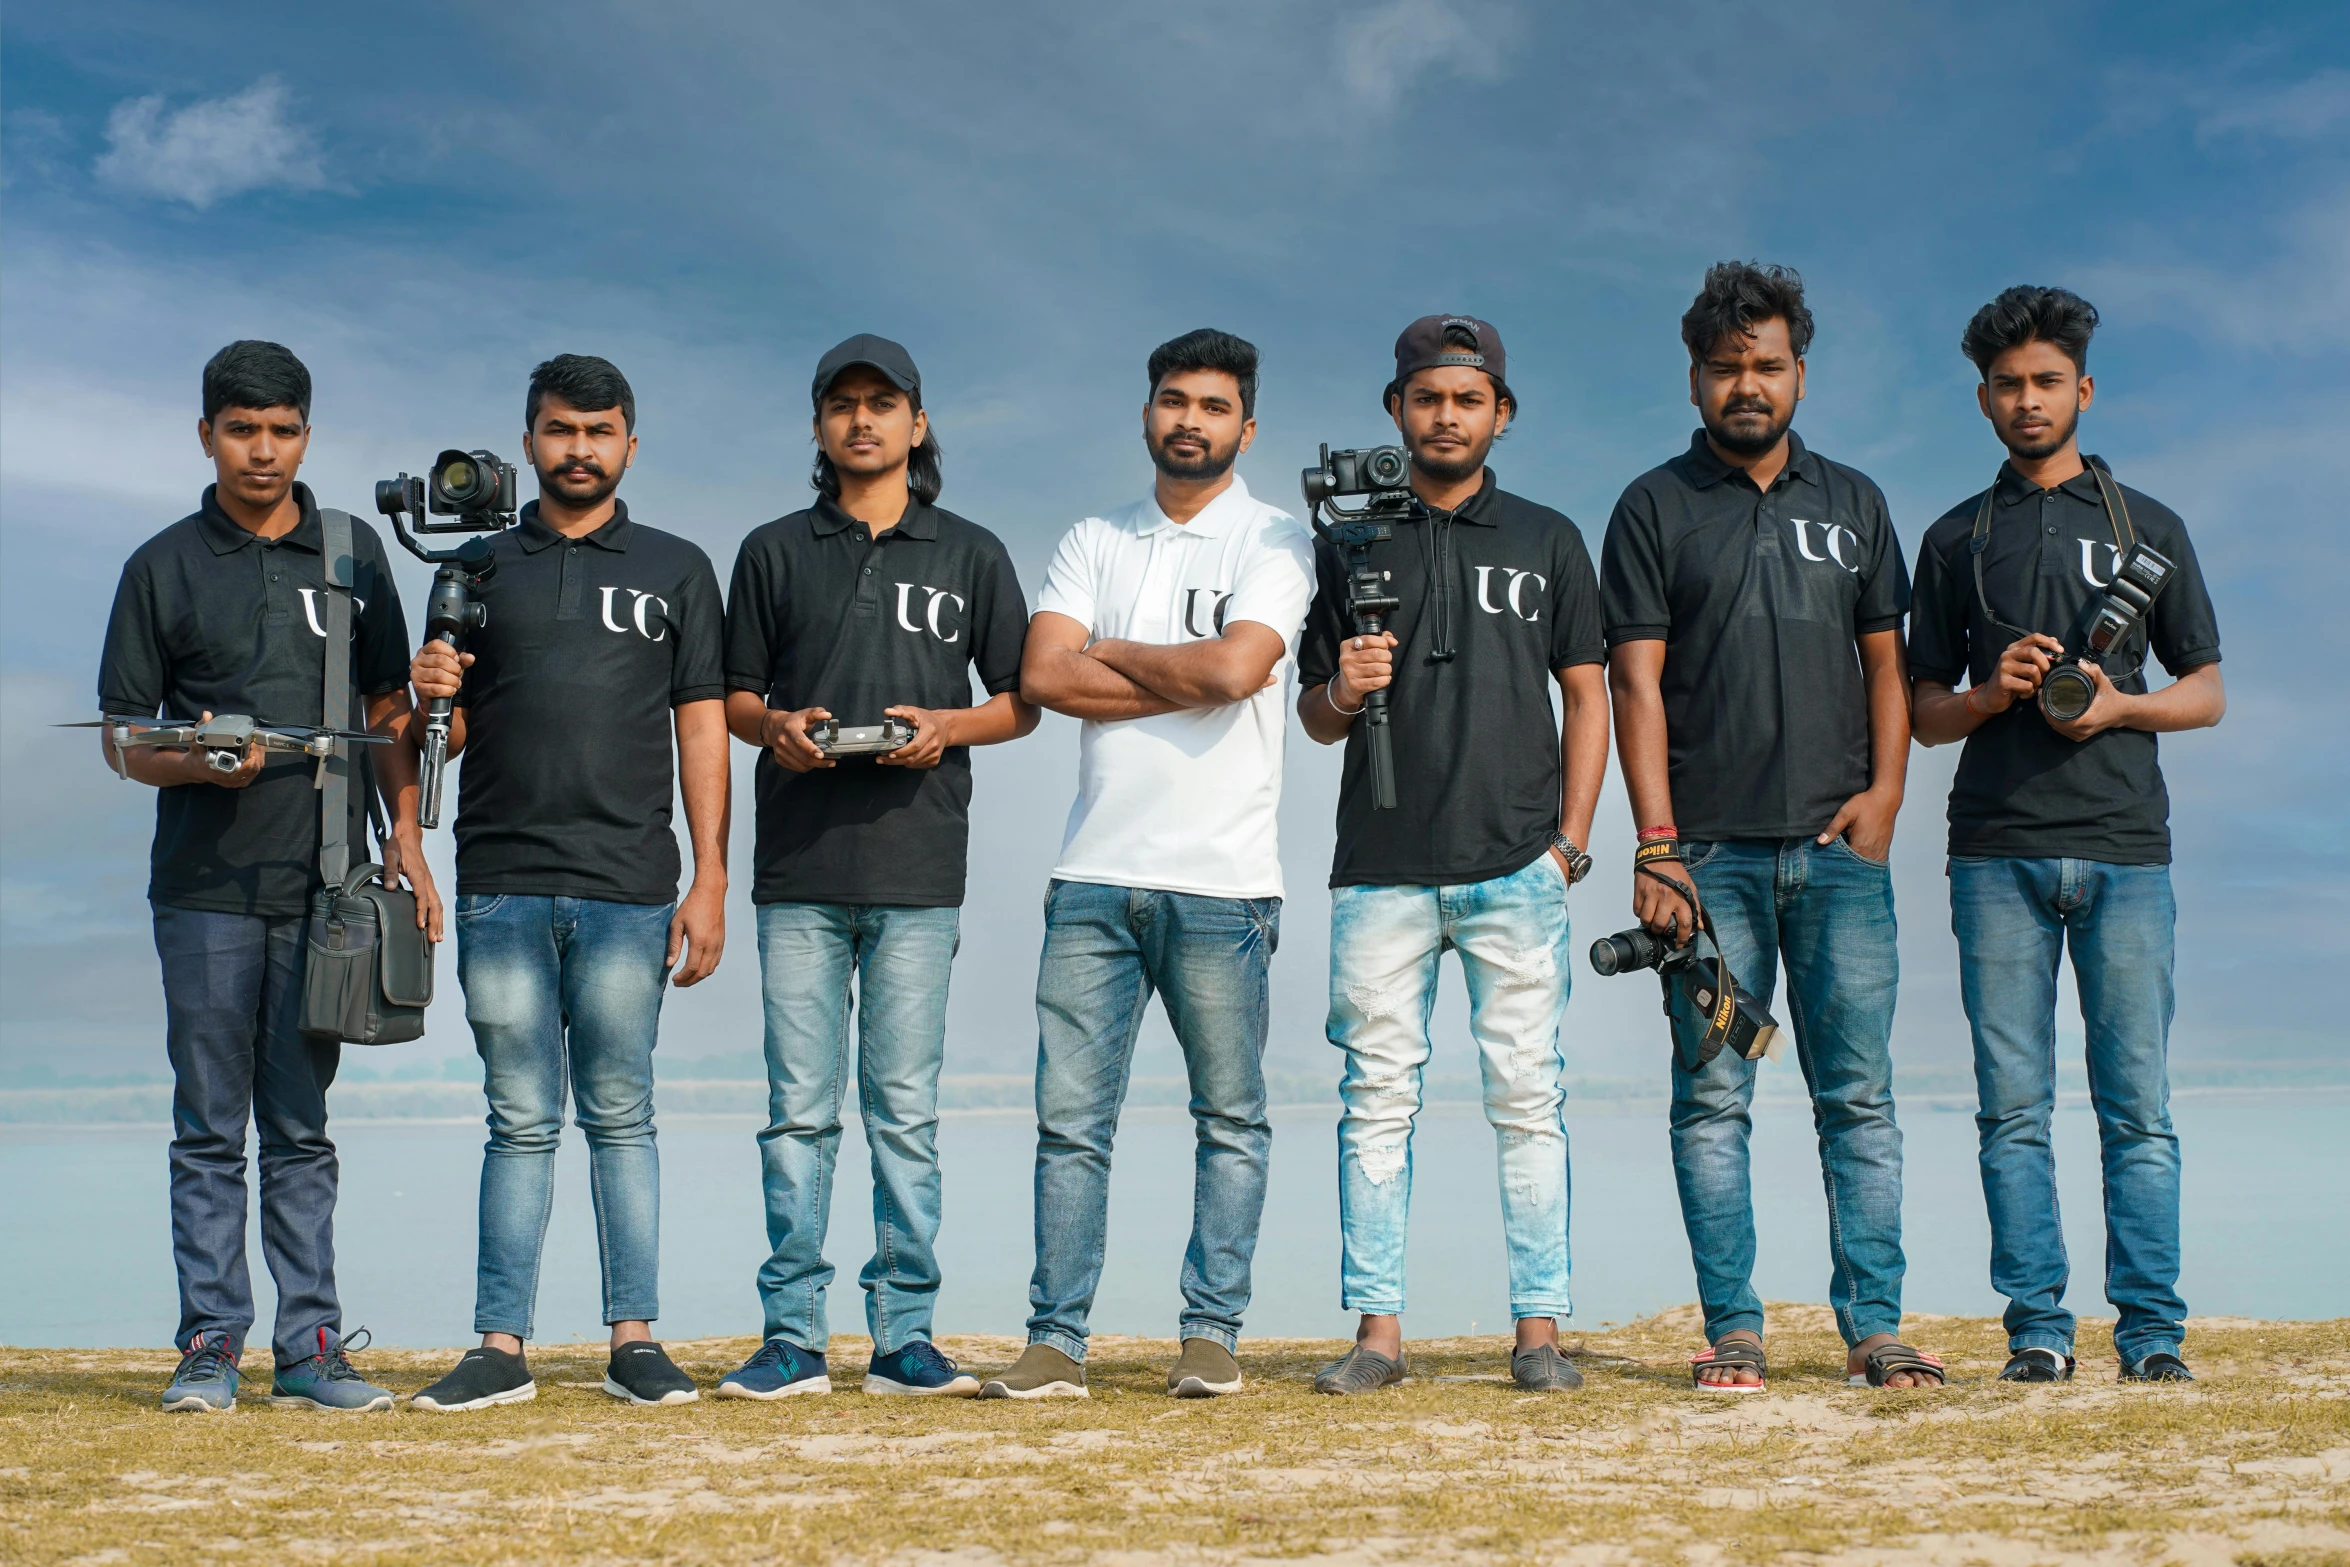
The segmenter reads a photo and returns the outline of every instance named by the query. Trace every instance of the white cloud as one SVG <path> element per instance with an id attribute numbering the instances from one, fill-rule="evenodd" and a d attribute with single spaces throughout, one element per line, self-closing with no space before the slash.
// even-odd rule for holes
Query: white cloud
<path id="1" fill-rule="evenodd" d="M 322 160 L 307 131 L 289 120 L 290 92 L 278 78 L 265 76 L 238 93 L 168 111 L 161 95 L 125 100 L 110 113 L 107 130 L 109 150 L 98 159 L 94 170 L 101 181 L 124 190 L 182 202 L 201 210 L 224 198 L 261 189 L 314 190 L 327 186 Z"/>
<path id="2" fill-rule="evenodd" d="M 2225 134 L 2258 134 L 2306 138 L 2319 136 L 2341 121 L 2350 120 L 2350 70 L 2330 69 L 2285 87 L 2251 90 L 2199 105 L 2197 136 L 2206 140 Z"/>
<path id="3" fill-rule="evenodd" d="M 1471 8 L 1445 0 L 1394 0 L 1350 22 L 1339 38 L 1339 77 L 1352 95 L 1363 103 L 1386 107 L 1422 73 L 1443 69 L 1472 80 L 1491 80 L 1499 76 L 1505 17 L 1486 8 Z"/>

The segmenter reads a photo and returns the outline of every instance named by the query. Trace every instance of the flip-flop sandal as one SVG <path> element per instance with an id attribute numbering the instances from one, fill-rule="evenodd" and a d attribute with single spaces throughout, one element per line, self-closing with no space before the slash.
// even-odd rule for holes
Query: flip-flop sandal
<path id="1" fill-rule="evenodd" d="M 2044 1347 L 2032 1347 L 2014 1351 L 1997 1378 L 2000 1382 L 2041 1384 L 2071 1381 L 2077 1365 L 2073 1358 Z"/>
<path id="2" fill-rule="evenodd" d="M 1693 1383 L 1698 1391 L 1721 1394 L 1749 1394 L 1763 1392 L 1768 1369 L 1763 1347 L 1742 1339 L 1730 1339 L 1692 1356 L 1690 1362 Z M 1701 1372 L 1710 1367 L 1718 1367 L 1754 1371 L 1758 1380 L 1752 1384 L 1711 1382 L 1702 1379 Z"/>
<path id="3" fill-rule="evenodd" d="M 1948 1385 L 1943 1360 L 1896 1341 L 1871 1350 L 1864 1359 L 1865 1372 L 1858 1374 L 1849 1374 L 1847 1380 L 1849 1386 L 1858 1387 L 1884 1388 L 1890 1376 L 1903 1373 L 1922 1373 L 1934 1377 L 1934 1388 Z"/>

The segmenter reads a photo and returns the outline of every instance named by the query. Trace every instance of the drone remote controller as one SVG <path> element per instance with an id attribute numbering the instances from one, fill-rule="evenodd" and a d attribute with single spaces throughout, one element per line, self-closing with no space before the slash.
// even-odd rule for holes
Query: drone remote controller
<path id="1" fill-rule="evenodd" d="M 842 727 L 836 719 L 815 720 L 808 724 L 806 732 L 810 743 L 828 757 L 881 754 L 895 751 L 910 742 L 916 734 L 915 726 L 891 716 L 878 725 Z"/>

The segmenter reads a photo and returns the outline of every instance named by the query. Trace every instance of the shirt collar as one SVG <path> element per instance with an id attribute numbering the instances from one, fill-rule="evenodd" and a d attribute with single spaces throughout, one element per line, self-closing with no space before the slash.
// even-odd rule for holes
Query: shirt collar
<path id="1" fill-rule="evenodd" d="M 567 537 L 540 520 L 538 502 L 533 500 L 522 507 L 517 528 L 520 546 L 526 553 L 534 554 L 555 543 L 567 541 Z M 633 530 L 624 501 L 616 498 L 613 516 L 594 531 L 572 542 L 590 543 L 610 552 L 625 553 Z"/>
<path id="2" fill-rule="evenodd" d="M 240 526 L 228 516 L 217 500 L 217 485 L 208 485 L 203 492 L 199 510 L 200 527 L 208 544 L 216 555 L 229 554 L 256 542 L 259 536 Z M 312 492 L 297 480 L 291 489 L 301 512 L 301 519 L 294 529 L 274 542 L 280 545 L 289 545 L 315 553 L 322 553 L 323 543 L 322 525 Z"/>
<path id="3" fill-rule="evenodd" d="M 894 534 L 917 540 L 935 540 L 939 534 L 936 510 L 910 495 L 907 508 L 895 525 L 878 536 L 887 537 Z M 843 509 L 835 498 L 821 494 L 812 510 L 812 526 L 819 536 L 829 536 L 862 524 Z"/>
<path id="4" fill-rule="evenodd" d="M 1452 514 L 1455 521 L 1472 523 L 1489 527 L 1498 526 L 1498 520 L 1491 514 L 1498 489 L 1497 479 L 1490 467 L 1485 467 L 1479 489 Z"/>
<path id="5" fill-rule="evenodd" d="M 2002 461 L 1996 482 L 1997 498 L 2000 504 L 2012 506 L 2028 500 L 2042 493 L 2041 488 L 2023 477 L 2014 467 L 2011 461 Z M 2088 470 L 2087 463 L 2098 462 L 2096 458 L 2088 457 L 2082 471 L 2052 488 L 2092 505 L 2102 506 L 2103 498 L 2095 478 Z"/>
<path id="6" fill-rule="evenodd" d="M 1687 473 L 1694 487 L 1704 490 L 1745 471 L 1722 460 L 1714 451 L 1702 427 L 1692 434 L 1690 450 L 1686 456 Z M 1798 434 L 1788 431 L 1788 458 L 1781 475 L 1818 486 L 1820 482 L 1820 458 L 1810 453 Z"/>
<path id="7" fill-rule="evenodd" d="M 1235 472 L 1230 484 L 1186 523 L 1177 524 L 1163 512 L 1158 503 L 1155 489 L 1145 498 L 1137 536 L 1148 537 L 1164 529 L 1175 528 L 1190 536 L 1212 538 L 1221 536 L 1231 522 L 1245 515 L 1253 501 L 1244 480 Z"/>

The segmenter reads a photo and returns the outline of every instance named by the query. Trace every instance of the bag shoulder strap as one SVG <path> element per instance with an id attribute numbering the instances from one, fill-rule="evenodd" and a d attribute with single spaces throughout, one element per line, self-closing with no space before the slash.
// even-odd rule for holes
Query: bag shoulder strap
<path id="1" fill-rule="evenodd" d="M 354 519 L 348 512 L 322 508 L 322 572 L 324 584 L 324 644 L 321 725 L 332 730 L 350 728 L 352 591 L 356 579 L 353 552 Z M 352 751 L 347 742 L 338 742 L 329 755 L 320 758 L 315 782 L 321 797 L 319 868 L 322 882 L 329 887 L 341 886 L 350 868 L 349 824 Z"/>

